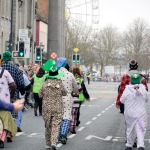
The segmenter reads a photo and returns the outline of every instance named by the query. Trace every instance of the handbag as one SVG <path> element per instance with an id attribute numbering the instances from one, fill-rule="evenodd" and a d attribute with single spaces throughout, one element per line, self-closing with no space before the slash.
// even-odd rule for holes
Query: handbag
<path id="1" fill-rule="evenodd" d="M 84 102 L 85 101 L 85 97 L 84 97 L 83 93 L 79 93 L 79 100 L 80 102 Z"/>

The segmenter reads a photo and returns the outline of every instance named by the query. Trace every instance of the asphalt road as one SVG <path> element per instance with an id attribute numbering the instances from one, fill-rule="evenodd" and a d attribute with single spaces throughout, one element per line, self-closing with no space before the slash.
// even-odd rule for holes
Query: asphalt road
<path id="1" fill-rule="evenodd" d="M 80 126 L 77 129 L 77 134 L 68 134 L 68 141 L 66 145 L 58 144 L 59 150 L 125 150 L 125 126 L 124 119 L 123 115 L 119 113 L 119 111 L 115 106 L 115 101 L 117 93 L 117 90 L 119 83 L 111 82 L 91 82 L 91 84 L 86 86 L 90 94 L 91 98 L 91 102 L 86 102 L 82 105 L 81 110 L 81 114 L 80 118 L 81 122 Z M 23 113 L 22 130 L 24 131 L 16 134 L 18 135 L 14 139 L 13 143 L 9 143 L 5 142 L 5 149 L 8 150 L 45 150 L 44 127 L 44 125 L 42 117 L 35 117 L 33 114 L 33 108 L 28 111 Z M 147 106 L 148 120 L 148 124 L 147 131 L 145 139 L 145 143 L 146 149 L 144 150 L 149 150 L 150 148 L 150 102 Z"/>

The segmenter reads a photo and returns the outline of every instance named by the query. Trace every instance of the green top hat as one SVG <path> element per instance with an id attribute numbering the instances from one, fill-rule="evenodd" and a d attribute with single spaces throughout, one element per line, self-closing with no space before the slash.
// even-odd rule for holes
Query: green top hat
<path id="1" fill-rule="evenodd" d="M 55 79 L 53 78 L 57 79 L 60 78 L 65 74 L 62 72 L 58 72 L 58 71 L 55 60 L 49 59 L 43 66 L 42 68 L 44 69 L 42 70 L 49 71 L 49 76 L 48 74 L 47 78 Z"/>
<path id="2" fill-rule="evenodd" d="M 141 78 L 140 74 L 136 73 L 137 74 L 133 74 L 130 76 L 130 80 L 132 84 L 140 84 Z"/>

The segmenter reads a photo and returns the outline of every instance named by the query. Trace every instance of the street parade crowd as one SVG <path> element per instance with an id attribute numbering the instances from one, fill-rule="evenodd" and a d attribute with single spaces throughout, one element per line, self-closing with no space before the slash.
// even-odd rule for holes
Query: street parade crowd
<path id="1" fill-rule="evenodd" d="M 4 148 L 4 142 L 6 138 L 8 142 L 13 142 L 13 138 L 17 132 L 22 132 L 21 126 L 22 116 L 23 109 L 27 109 L 27 106 L 34 107 L 34 116 L 42 116 L 45 124 L 45 132 L 46 148 L 48 149 L 57 150 L 57 143 L 60 142 L 63 144 L 67 144 L 67 137 L 68 133 L 76 134 L 76 128 L 80 123 L 80 109 L 81 105 L 85 100 L 90 101 L 90 97 L 87 90 L 82 77 L 81 70 L 77 67 L 73 68 L 72 71 L 69 71 L 70 68 L 67 62 L 66 58 L 57 58 L 56 62 L 55 60 L 50 59 L 42 66 L 37 65 L 21 66 L 12 62 L 12 55 L 8 50 L 2 54 L 2 63 L 0 69 L 0 118 L 0 148 Z M 29 100 L 33 98 L 34 100 L 34 105 L 31 100 Z"/>
<path id="2" fill-rule="evenodd" d="M 30 106 L 34 108 L 34 116 L 42 116 L 44 121 L 45 129 L 45 133 L 46 149 L 58 150 L 57 145 L 59 142 L 63 144 L 67 144 L 67 136 L 69 132 L 72 134 L 76 134 L 76 128 L 80 123 L 80 111 L 81 105 L 85 100 L 90 101 L 90 97 L 85 85 L 82 73 L 79 67 L 75 67 L 71 69 L 68 64 L 66 58 L 62 57 L 56 59 L 58 60 L 49 59 L 43 66 L 36 65 L 21 66 L 12 62 L 12 54 L 7 51 L 2 54 L 2 61 L 0 69 L 0 148 L 4 148 L 4 142 L 6 138 L 8 142 L 13 142 L 13 138 L 17 132 L 22 132 L 21 126 L 22 118 L 22 112 Z M 118 94 L 116 102 L 116 107 L 120 108 L 120 112 L 124 115 L 126 127 L 126 146 L 125 150 L 132 150 L 133 147 L 137 147 L 140 150 L 145 150 L 144 137 L 146 132 L 147 120 L 147 115 L 145 105 L 149 100 L 148 93 L 147 95 L 148 87 L 146 81 L 143 75 L 138 72 L 138 64 L 135 59 L 130 61 L 129 65 L 130 71 L 123 75 L 120 84 L 118 88 Z M 87 75 L 88 84 L 90 84 L 90 78 L 91 76 L 89 72 Z M 31 101 L 32 98 L 35 101 Z"/>

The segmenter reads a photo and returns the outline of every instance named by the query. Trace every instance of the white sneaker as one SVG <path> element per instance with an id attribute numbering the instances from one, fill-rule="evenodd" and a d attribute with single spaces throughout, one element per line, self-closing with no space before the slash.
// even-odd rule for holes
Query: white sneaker
<path id="1" fill-rule="evenodd" d="M 52 147 L 48 145 L 46 145 L 45 148 L 47 149 L 51 149 Z"/>

